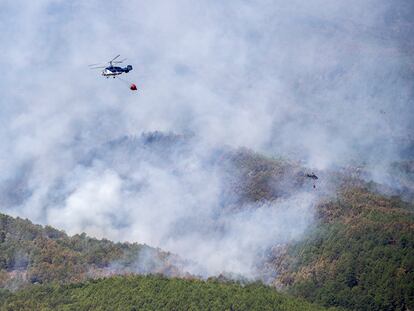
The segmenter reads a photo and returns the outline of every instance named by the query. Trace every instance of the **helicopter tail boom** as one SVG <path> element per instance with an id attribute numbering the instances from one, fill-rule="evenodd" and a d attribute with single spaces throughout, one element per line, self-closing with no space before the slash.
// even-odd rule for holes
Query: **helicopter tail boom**
<path id="1" fill-rule="evenodd" d="M 128 66 L 124 68 L 124 71 L 127 73 L 133 69 L 134 68 L 130 65 L 128 65 Z"/>

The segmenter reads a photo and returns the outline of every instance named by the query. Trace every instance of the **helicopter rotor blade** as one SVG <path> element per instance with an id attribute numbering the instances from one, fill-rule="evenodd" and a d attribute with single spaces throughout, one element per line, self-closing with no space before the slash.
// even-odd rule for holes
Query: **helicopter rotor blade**
<path id="1" fill-rule="evenodd" d="M 103 64 L 101 63 L 96 63 L 94 64 L 89 64 L 88 67 L 96 66 L 101 65 Z"/>
<path id="2" fill-rule="evenodd" d="M 106 68 L 106 66 L 101 66 L 97 67 L 90 67 L 90 69 L 99 69 Z"/>
<path id="3" fill-rule="evenodd" d="M 120 54 L 119 54 L 113 58 L 110 62 L 111 63 L 112 62 L 120 56 Z"/>
<path id="4" fill-rule="evenodd" d="M 112 61 L 112 63 L 121 63 L 125 61 L 126 60 L 128 59 L 126 58 L 123 59 L 118 61 Z"/>

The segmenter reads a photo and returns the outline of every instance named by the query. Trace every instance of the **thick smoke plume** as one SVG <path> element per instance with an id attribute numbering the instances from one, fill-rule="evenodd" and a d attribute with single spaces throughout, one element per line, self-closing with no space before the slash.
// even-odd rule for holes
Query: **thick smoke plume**
<path id="1" fill-rule="evenodd" d="M 413 135 L 414 45 L 413 2 L 408 0 L 324 1 L 215 1 L 116 1 L 5 1 L 0 3 L 0 27 L 4 43 L 0 48 L 2 73 L 0 169 L 0 210 L 63 229 L 70 233 L 86 232 L 96 237 L 143 242 L 174 252 L 188 260 L 187 270 L 197 274 L 208 275 L 229 272 L 255 277 L 255 261 L 268 247 L 299 239 L 312 220 L 313 207 L 317 199 L 312 189 L 285 183 L 289 194 L 270 201 L 242 202 L 233 196 L 229 186 L 239 182 L 220 161 L 217 154 L 233 148 L 246 147 L 271 156 L 301 161 L 305 166 L 321 170 L 350 165 L 364 165 L 368 178 L 395 186 L 400 185 L 387 177 L 397 161 L 412 159 Z M 120 81 L 104 79 L 87 68 L 87 64 L 106 60 L 119 53 L 126 57 L 135 68 L 127 77 L 138 85 L 138 93 L 131 92 Z M 140 136 L 151 131 L 173 132 L 183 136 L 155 136 L 156 143 L 147 140 L 152 136 Z"/>

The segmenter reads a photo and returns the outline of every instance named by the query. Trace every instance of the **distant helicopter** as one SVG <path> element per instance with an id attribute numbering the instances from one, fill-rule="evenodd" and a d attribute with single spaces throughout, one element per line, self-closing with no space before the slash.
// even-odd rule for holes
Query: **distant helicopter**
<path id="1" fill-rule="evenodd" d="M 90 69 L 99 69 L 104 68 L 103 72 L 102 70 L 102 75 L 108 78 L 111 76 L 115 79 L 115 76 L 120 75 L 123 73 L 127 73 L 133 69 L 132 65 L 128 65 L 124 68 L 112 65 L 114 64 L 118 64 L 123 62 L 127 59 L 126 58 L 122 60 L 116 61 L 116 59 L 121 55 L 118 55 L 108 62 L 110 66 L 97 66 L 101 64 L 91 64 L 89 65 Z"/>
<path id="2" fill-rule="evenodd" d="M 102 76 L 108 78 L 112 76 L 113 78 L 124 73 L 127 73 L 133 69 L 132 65 L 128 65 L 124 68 L 118 66 L 114 66 L 114 64 L 118 64 L 123 63 L 126 59 L 127 58 L 120 60 L 115 60 L 120 56 L 118 53 L 118 55 L 108 62 L 109 66 L 105 65 L 106 66 L 102 66 L 102 64 L 96 63 L 98 64 L 93 64 L 87 65 L 92 69 L 103 69 L 102 74 Z M 131 82 L 130 89 L 136 91 L 137 89 L 136 84 L 132 83 Z"/>

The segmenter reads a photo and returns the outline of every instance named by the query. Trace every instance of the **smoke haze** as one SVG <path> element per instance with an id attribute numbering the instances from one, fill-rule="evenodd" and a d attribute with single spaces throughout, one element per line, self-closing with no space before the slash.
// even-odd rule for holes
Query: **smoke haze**
<path id="1" fill-rule="evenodd" d="M 308 189 L 294 189 L 291 195 L 271 202 L 249 203 L 234 212 L 226 207 L 231 200 L 225 191 L 228 177 L 224 168 L 217 163 L 216 150 L 243 146 L 274 157 L 283 157 L 301 161 L 305 166 L 320 170 L 364 162 L 374 180 L 385 183 L 390 163 L 412 157 L 413 136 L 414 26 L 412 19 L 414 4 L 410 1 L 268 1 L 151 1 L 6 1 L 0 3 L 0 29 L 4 43 L 0 47 L 2 75 L 0 170 L 0 210 L 75 233 L 85 232 L 96 237 L 142 242 L 174 252 L 190 261 L 187 270 L 202 275 L 212 275 L 226 271 L 253 277 L 256 257 L 268 247 L 299 239 L 312 221 L 316 196 Z M 127 57 L 134 70 L 125 78 L 136 83 L 140 91 L 132 93 L 122 81 L 102 78 L 99 73 L 88 69 L 87 64 L 105 61 L 118 54 Z M 139 135 L 153 131 L 172 132 L 184 136 L 184 142 L 162 141 L 152 145 Z"/>

